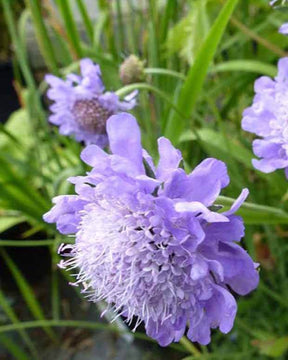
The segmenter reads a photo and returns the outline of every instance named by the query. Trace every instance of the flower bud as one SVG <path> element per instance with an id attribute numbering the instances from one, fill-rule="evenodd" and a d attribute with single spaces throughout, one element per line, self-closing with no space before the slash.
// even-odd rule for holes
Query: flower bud
<path id="1" fill-rule="evenodd" d="M 121 64 L 120 69 L 120 78 L 122 82 L 126 85 L 137 82 L 143 82 L 145 79 L 144 66 L 144 62 L 140 60 L 137 56 L 133 55 L 131 55 Z"/>

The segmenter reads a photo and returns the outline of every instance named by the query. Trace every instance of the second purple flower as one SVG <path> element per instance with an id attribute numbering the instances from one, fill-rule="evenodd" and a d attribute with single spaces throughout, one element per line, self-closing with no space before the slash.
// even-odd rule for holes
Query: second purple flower
<path id="1" fill-rule="evenodd" d="M 52 113 L 48 120 L 53 124 L 59 126 L 59 130 L 62 135 L 73 135 L 78 142 L 82 141 L 86 144 L 96 144 L 101 147 L 107 146 L 106 122 L 110 116 L 119 112 L 132 109 L 136 104 L 134 93 L 127 96 L 124 101 L 120 101 L 117 95 L 113 92 L 105 92 L 105 88 L 102 81 L 101 72 L 99 65 L 95 64 L 89 59 L 82 59 L 80 62 L 80 69 L 81 75 L 69 74 L 65 80 L 52 75 L 46 75 L 45 80 L 51 86 L 47 93 L 48 98 L 55 102 L 49 107 Z"/>

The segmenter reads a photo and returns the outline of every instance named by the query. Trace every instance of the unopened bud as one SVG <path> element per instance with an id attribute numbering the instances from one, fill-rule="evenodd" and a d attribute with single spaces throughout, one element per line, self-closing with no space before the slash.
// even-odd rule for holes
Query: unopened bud
<path id="1" fill-rule="evenodd" d="M 133 55 L 131 55 L 121 64 L 120 69 L 120 78 L 124 85 L 126 85 L 137 82 L 141 82 L 145 80 L 144 63 L 144 62 L 140 60 L 137 56 Z"/>

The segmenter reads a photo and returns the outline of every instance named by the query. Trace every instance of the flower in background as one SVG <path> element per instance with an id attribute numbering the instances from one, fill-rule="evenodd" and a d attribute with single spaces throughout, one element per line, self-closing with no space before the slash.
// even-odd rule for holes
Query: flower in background
<path id="1" fill-rule="evenodd" d="M 279 29 L 279 33 L 286 35 L 288 35 L 288 23 L 284 23 Z"/>
<path id="2" fill-rule="evenodd" d="M 253 150 L 256 156 L 260 157 L 260 160 L 253 159 L 252 161 L 255 168 L 265 173 L 269 173 L 284 167 L 286 176 L 288 179 L 288 58 L 279 59 L 278 66 L 278 74 L 274 80 L 268 77 L 264 76 L 256 80 L 254 88 L 256 93 L 252 106 L 246 109 L 243 114 L 242 127 L 245 131 L 253 132 L 261 138 L 253 141 Z"/>
<path id="3" fill-rule="evenodd" d="M 90 145 L 82 152 L 81 159 L 93 168 L 86 176 L 70 178 L 70 182 L 75 184 L 76 195 L 65 195 L 54 198 L 54 207 L 43 217 L 48 223 L 55 222 L 61 234 L 75 234 L 75 244 L 62 246 L 59 251 L 66 257 L 60 264 L 64 269 L 79 269 L 75 284 L 82 284 L 84 293 L 93 301 L 105 300 L 119 315 L 126 317 L 128 323 L 137 318 L 134 329 L 143 321 L 148 335 L 158 341 L 163 347 L 174 341 L 179 341 L 189 325 L 187 337 L 204 345 L 210 343 L 210 330 L 218 327 L 225 334 L 232 328 L 237 308 L 235 299 L 229 289 L 243 296 L 256 288 L 259 279 L 255 264 L 246 252 L 237 244 L 244 235 L 244 227 L 242 218 L 234 214 L 248 195 L 248 190 L 244 189 L 229 211 L 219 213 L 220 206 L 214 204 L 221 190 L 230 182 L 224 162 L 211 158 L 204 160 L 188 176 L 180 166 L 182 158 L 180 151 L 174 148 L 168 139 L 162 137 L 158 141 L 160 159 L 157 168 L 148 153 L 142 149 L 139 128 L 134 116 L 124 113 L 110 117 L 107 123 L 107 133 L 112 154 L 108 154 L 95 145 Z"/>
<path id="4" fill-rule="evenodd" d="M 135 92 L 129 95 L 121 102 L 115 92 L 106 92 L 102 81 L 100 67 L 89 59 L 82 59 L 80 62 L 81 75 L 69 74 L 65 80 L 52 75 L 46 75 L 45 81 L 51 86 L 47 93 L 49 99 L 55 101 L 50 107 L 52 114 L 49 118 L 50 122 L 58 126 L 61 134 L 66 135 L 74 135 L 75 139 L 80 142 L 82 141 L 88 144 L 96 144 L 102 147 L 107 146 L 106 121 L 110 116 L 121 111 L 126 111 L 131 109 L 136 105 Z"/>

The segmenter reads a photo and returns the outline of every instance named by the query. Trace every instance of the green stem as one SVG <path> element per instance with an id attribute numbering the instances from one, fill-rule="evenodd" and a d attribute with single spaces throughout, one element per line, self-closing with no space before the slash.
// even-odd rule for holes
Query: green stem
<path id="1" fill-rule="evenodd" d="M 0 288 L 0 303 L 1 311 L 2 311 L 6 314 L 9 319 L 13 324 L 14 325 L 20 324 L 20 322 L 16 314 L 11 306 L 6 299 L 6 298 L 4 294 Z M 22 338 L 24 343 L 26 344 L 30 351 L 32 355 L 36 358 L 38 358 L 38 355 L 37 350 L 29 336 L 24 329 L 17 329 L 17 331 Z"/>
<path id="2" fill-rule="evenodd" d="M 167 94 L 155 87 L 149 84 L 143 83 L 134 83 L 136 84 L 127 85 L 116 91 L 116 94 L 120 97 L 121 97 L 135 90 L 144 90 L 153 92 L 156 94 L 168 103 L 175 111 L 180 117 L 184 117 L 183 113 L 178 109 L 176 105 L 172 102 L 170 98 Z"/>
<path id="3" fill-rule="evenodd" d="M 0 240 L 0 248 L 1 246 L 10 247 L 29 247 L 48 246 L 53 245 L 55 241 L 55 240 L 50 239 L 52 240 Z"/>
<path id="4" fill-rule="evenodd" d="M 195 357 L 197 357 L 201 356 L 201 352 L 197 349 L 195 345 L 184 336 L 183 336 L 180 341 L 180 342 L 185 348 L 187 350 Z"/>
<path id="5" fill-rule="evenodd" d="M 23 322 L 15 324 L 4 325 L 0 326 L 0 334 L 3 333 L 14 331 L 21 329 L 27 329 L 53 327 L 71 327 L 78 328 L 106 330 L 114 332 L 120 334 L 126 331 L 121 330 L 117 327 L 110 324 L 106 324 L 89 321 L 67 320 L 45 320 L 41 321 L 31 321 Z M 142 333 L 135 333 L 132 335 L 136 338 L 144 340 L 155 343 L 155 340 Z M 183 347 L 176 344 L 171 344 L 170 347 L 182 352 L 186 352 L 188 351 L 183 351 Z"/>
<path id="6" fill-rule="evenodd" d="M 146 74 L 157 75 L 164 75 L 173 77 L 177 78 L 181 80 L 185 80 L 185 75 L 182 74 L 178 72 L 172 70 L 160 68 L 145 68 L 144 71 Z"/>

